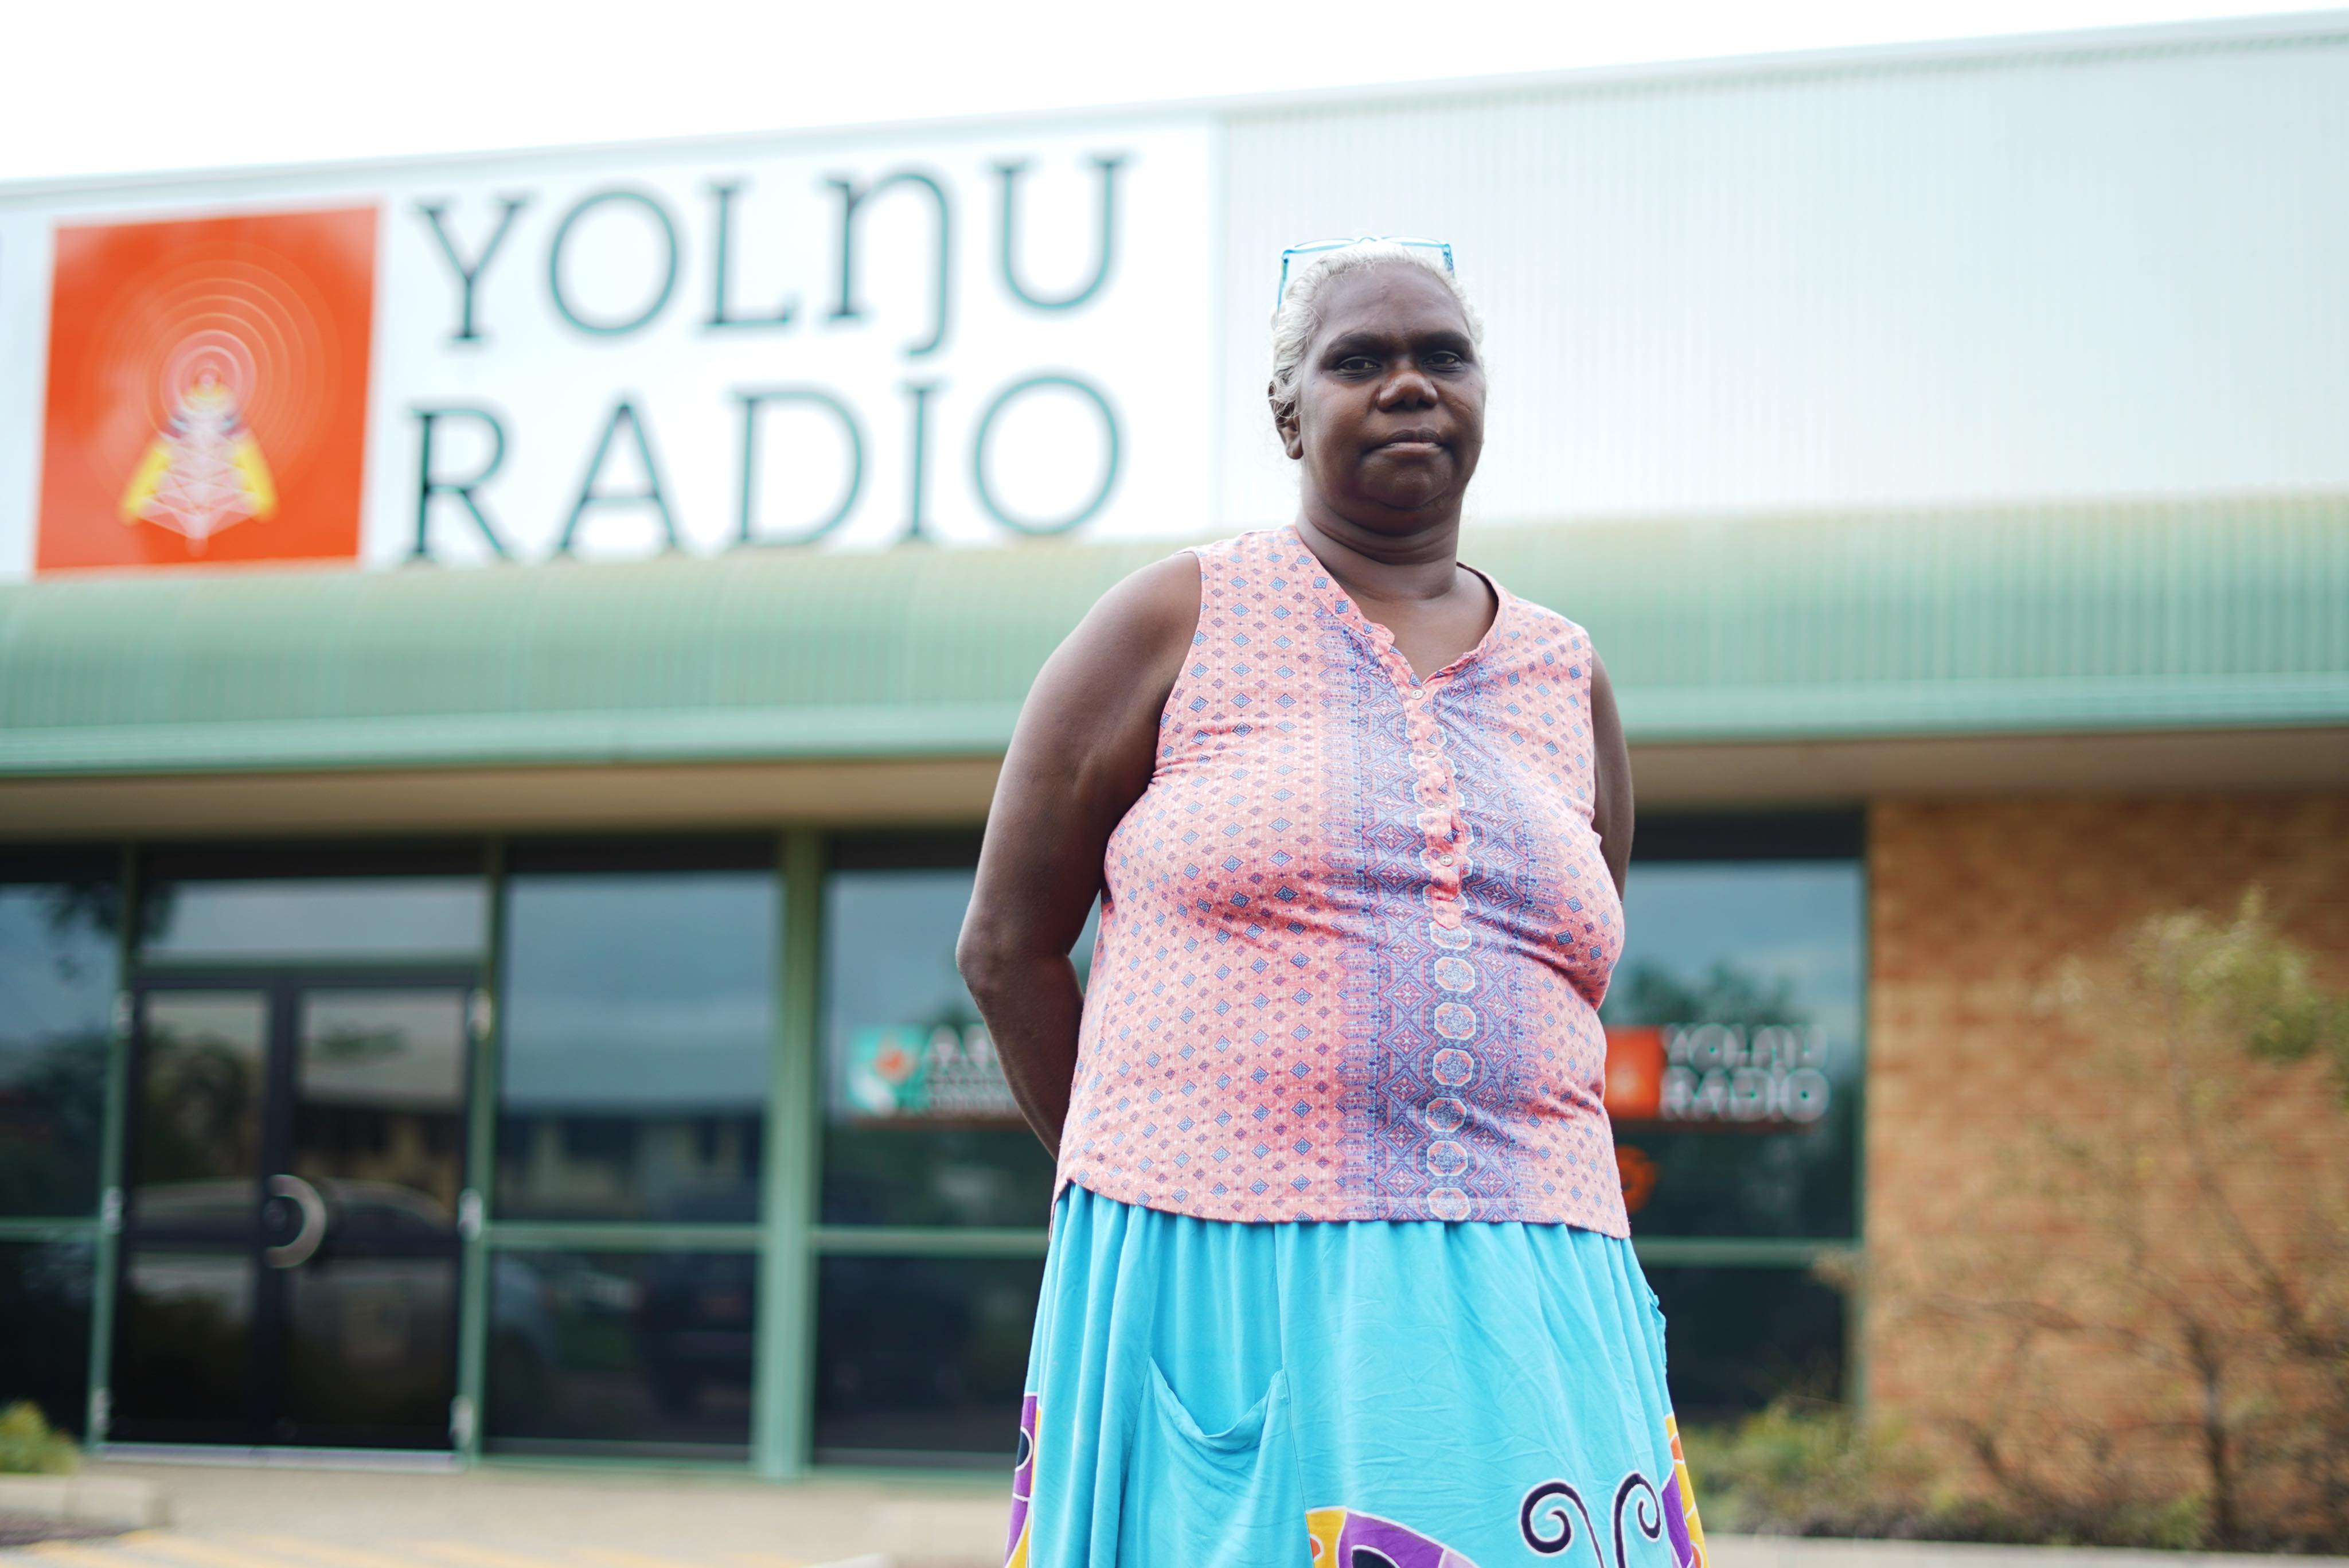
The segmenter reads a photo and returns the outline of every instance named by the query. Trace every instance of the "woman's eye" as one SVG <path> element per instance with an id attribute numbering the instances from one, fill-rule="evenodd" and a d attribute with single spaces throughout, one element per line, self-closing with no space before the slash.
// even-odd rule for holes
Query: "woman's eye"
<path id="1" fill-rule="evenodd" d="M 1340 374 L 1362 374 L 1374 372 L 1378 368 L 1377 361 L 1366 356 L 1350 356 L 1339 362 L 1337 369 Z"/>
<path id="2" fill-rule="evenodd" d="M 1426 362 L 1429 368 L 1436 369 L 1456 369 L 1464 362 L 1459 354 L 1449 351 L 1439 351 L 1427 356 Z"/>

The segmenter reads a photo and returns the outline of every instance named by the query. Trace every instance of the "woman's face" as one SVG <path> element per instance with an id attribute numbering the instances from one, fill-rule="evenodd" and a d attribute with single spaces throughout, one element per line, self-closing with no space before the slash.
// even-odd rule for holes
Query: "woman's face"
<path id="1" fill-rule="evenodd" d="M 1405 533 L 1455 514 L 1482 452 L 1485 376 L 1460 306 L 1441 282 L 1416 265 L 1389 265 L 1350 273 L 1333 282 L 1323 296 L 1323 320 L 1302 369 L 1296 412 L 1279 427 L 1289 456 L 1303 462 L 1307 488 L 1348 520 L 1383 533 Z"/>

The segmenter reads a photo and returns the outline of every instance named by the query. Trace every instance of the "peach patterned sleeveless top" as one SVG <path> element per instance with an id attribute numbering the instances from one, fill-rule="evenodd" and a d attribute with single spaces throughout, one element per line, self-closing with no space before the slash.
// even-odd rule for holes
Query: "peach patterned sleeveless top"
<path id="1" fill-rule="evenodd" d="M 1191 652 L 1163 711 L 1154 778 L 1107 842 L 1103 903 L 1058 1178 L 1129 1204 L 1226 1220 L 1418 1220 L 1560 1222 L 1621 1237 L 1629 1232 L 1602 1094 L 1605 1041 L 1596 1012 L 1621 945 L 1622 911 L 1594 834 L 1589 641 L 1581 628 L 1496 586 L 1497 616 L 1480 646 L 1423 681 L 1288 527 L 1198 548 L 1202 607 Z"/>

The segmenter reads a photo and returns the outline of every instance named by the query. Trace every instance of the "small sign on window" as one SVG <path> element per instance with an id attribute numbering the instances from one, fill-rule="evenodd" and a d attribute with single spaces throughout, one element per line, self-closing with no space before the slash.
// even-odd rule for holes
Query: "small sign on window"
<path id="1" fill-rule="evenodd" d="M 850 1036 L 843 1090 L 850 1115 L 856 1119 L 1016 1123 L 1020 1116 L 998 1061 L 990 1035 L 982 1023 L 965 1025 L 898 1025 L 859 1029 Z"/>

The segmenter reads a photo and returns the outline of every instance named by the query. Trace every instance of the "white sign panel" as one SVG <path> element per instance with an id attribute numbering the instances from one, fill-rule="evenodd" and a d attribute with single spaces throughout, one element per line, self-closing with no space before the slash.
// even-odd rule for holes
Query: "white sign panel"
<path id="1" fill-rule="evenodd" d="M 753 153 L 647 153 L 176 187 L 132 200 L 93 194 L 0 205 L 0 574 L 290 561 L 621 559 L 792 544 L 878 548 L 912 537 L 974 545 L 1045 533 L 1124 536 L 1198 532 L 1210 506 L 1213 132 L 1204 123 L 1154 123 Z"/>

